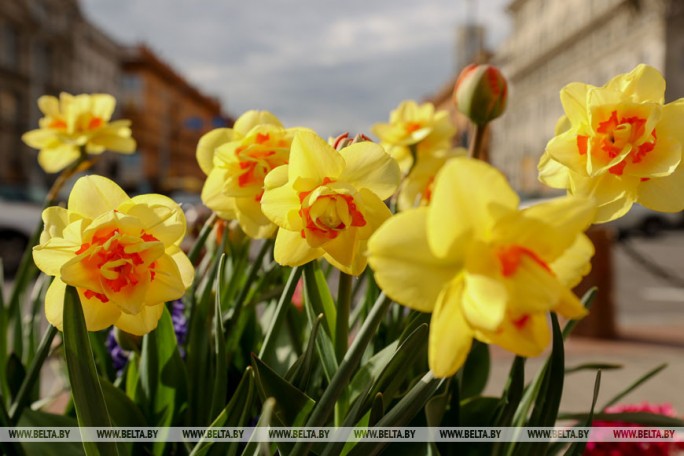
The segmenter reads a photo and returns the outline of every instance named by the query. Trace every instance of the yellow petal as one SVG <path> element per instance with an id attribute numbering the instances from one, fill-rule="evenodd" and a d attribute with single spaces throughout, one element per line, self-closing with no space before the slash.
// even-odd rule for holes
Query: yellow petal
<path id="1" fill-rule="evenodd" d="M 57 146 L 44 148 L 39 151 L 38 158 L 39 165 L 48 173 L 55 173 L 62 170 L 78 159 L 80 154 L 76 146 L 65 144 L 58 144 Z"/>
<path id="2" fill-rule="evenodd" d="M 277 234 L 274 249 L 274 257 L 275 261 L 282 265 L 289 266 L 299 266 L 321 257 L 325 253 L 321 248 L 311 248 L 305 239 L 301 237 L 300 232 L 291 231 L 283 229 L 279 229 Z"/>
<path id="3" fill-rule="evenodd" d="M 185 253 L 177 246 L 172 246 L 167 248 L 166 252 L 173 260 L 175 262 L 180 274 L 182 285 L 187 289 L 192 285 L 195 273 L 195 268 Z"/>
<path id="4" fill-rule="evenodd" d="M 380 200 L 378 196 L 367 189 L 363 189 L 355 196 L 354 201 L 358 209 L 362 214 L 366 223 L 363 227 L 358 227 L 358 235 L 359 239 L 366 240 L 387 220 L 393 215 L 384 202 Z"/>
<path id="5" fill-rule="evenodd" d="M 576 126 L 588 123 L 587 102 L 587 93 L 592 86 L 585 84 L 575 82 L 567 85 L 561 90 L 560 97 L 566 115 L 572 125 Z"/>
<path id="6" fill-rule="evenodd" d="M 150 332 L 156 328 L 164 310 L 164 303 L 152 306 L 144 306 L 138 314 L 133 315 L 122 313 L 121 314 L 114 324 L 118 328 L 128 333 L 135 335 L 142 336 Z"/>
<path id="7" fill-rule="evenodd" d="M 288 173 L 290 182 L 295 183 L 298 179 L 311 180 L 315 185 L 319 185 L 326 177 L 335 180 L 340 176 L 345 166 L 344 160 L 339 153 L 332 148 L 326 141 L 314 133 L 306 131 L 299 131 L 295 136 L 292 143 Z"/>
<path id="8" fill-rule="evenodd" d="M 669 137 L 659 137 L 656 142 L 655 148 L 650 152 L 646 154 L 636 163 L 627 160 L 627 164 L 624 169 L 624 174 L 642 178 L 651 178 L 668 176 L 673 173 L 681 161 L 682 154 L 681 150 L 682 144 Z"/>
<path id="9" fill-rule="evenodd" d="M 235 204 L 237 219 L 244 232 L 250 237 L 254 239 L 264 239 L 269 238 L 274 234 L 277 227 L 266 217 L 262 211 L 260 203 L 253 197 L 246 197 L 244 198 L 235 198 Z"/>
<path id="10" fill-rule="evenodd" d="M 116 102 L 115 98 L 111 95 L 107 94 L 95 94 L 91 96 L 91 101 L 92 105 L 91 110 L 93 115 L 100 118 L 105 121 L 108 121 L 111 117 L 115 109 Z"/>
<path id="11" fill-rule="evenodd" d="M 432 254 L 428 245 L 426 229 L 427 208 L 419 208 L 397 214 L 385 222 L 368 241 L 368 260 L 374 272 L 376 281 L 382 290 L 395 301 L 422 312 L 431 312 L 442 289 L 461 271 L 462 263 L 449 258 L 439 258 Z"/>
<path id="12" fill-rule="evenodd" d="M 665 80 L 659 71 L 652 67 L 644 64 L 640 64 L 628 73 L 619 75 L 610 80 L 606 85 L 607 88 L 619 91 L 636 102 L 646 102 L 663 103 L 666 83 Z"/>
<path id="13" fill-rule="evenodd" d="M 150 282 L 145 295 L 144 303 L 146 306 L 155 305 L 181 298 L 184 294 L 187 287 L 185 285 L 177 264 L 169 255 L 164 255 L 156 260 L 156 264 L 154 270 L 154 277 Z"/>
<path id="14" fill-rule="evenodd" d="M 684 166 L 680 165 L 671 175 L 663 177 L 657 177 L 641 183 L 638 189 L 638 193 L 637 202 L 642 205 L 650 209 L 663 212 L 678 212 L 684 210 Z"/>
<path id="15" fill-rule="evenodd" d="M 59 279 L 59 277 L 55 277 L 48 289 L 45 296 L 45 312 L 47 321 L 61 331 L 63 330 L 63 308 L 65 296 L 66 284 Z"/>
<path id="16" fill-rule="evenodd" d="M 510 318 L 505 319 L 501 328 L 496 332 L 475 331 L 475 337 L 483 342 L 497 345 L 520 356 L 533 357 L 540 355 L 548 345 L 550 341 L 550 332 L 546 314 L 544 313 L 537 313 L 528 315 L 522 325 L 517 317 L 518 324 L 513 323 L 514 320 Z"/>
<path id="17" fill-rule="evenodd" d="M 594 254 L 594 246 L 587 236 L 583 234 L 579 234 L 576 238 L 574 243 L 557 259 L 550 264 L 550 266 L 559 281 L 568 288 L 572 288 L 579 284 L 582 278 L 590 272 L 591 268 L 591 263 L 590 261 Z"/>
<path id="18" fill-rule="evenodd" d="M 63 232 L 69 222 L 69 215 L 67 209 L 57 206 L 52 206 L 43 210 L 41 218 L 44 224 L 44 228 L 41 236 L 40 243 L 45 244 L 50 239 L 54 237 L 63 237 Z"/>
<path id="19" fill-rule="evenodd" d="M 473 331 L 467 323 L 461 309 L 461 302 L 463 291 L 463 282 L 458 279 L 451 282 L 440 295 L 431 318 L 430 328 L 428 357 L 430 369 L 437 378 L 446 378 L 454 375 L 465 361 L 472 345 Z"/>
<path id="20" fill-rule="evenodd" d="M 287 166 L 282 166 L 275 169 L 268 174 L 266 178 L 266 189 L 261 200 L 261 210 L 266 217 L 279 226 L 292 231 L 298 231 L 303 228 L 301 220 L 298 214 L 300 207 L 300 201 L 296 191 L 289 185 L 287 185 Z"/>
<path id="21" fill-rule="evenodd" d="M 220 146 L 233 140 L 235 137 L 233 129 L 227 128 L 218 128 L 220 129 L 215 129 L 203 135 L 200 139 L 197 146 L 196 155 L 197 160 L 200 167 L 205 174 L 209 175 L 213 167 L 214 151 Z"/>
<path id="22" fill-rule="evenodd" d="M 108 134 L 106 132 L 99 134 L 91 139 L 88 144 L 89 147 L 93 145 L 98 146 L 103 149 L 126 154 L 131 154 L 135 152 L 137 147 L 137 143 L 133 138 L 118 134 Z"/>
<path id="23" fill-rule="evenodd" d="M 682 120 L 684 117 L 684 99 L 680 99 L 664 106 L 662 110 L 662 115 L 660 121 L 656 126 L 656 130 L 658 137 L 658 141 L 662 138 L 671 138 L 680 144 L 684 144 L 684 129 L 681 128 Z"/>
<path id="24" fill-rule="evenodd" d="M 256 126 L 265 124 L 283 127 L 279 119 L 271 113 L 267 111 L 250 110 L 242 114 L 236 121 L 234 125 L 234 130 L 243 136 L 246 136 L 250 130 Z"/>
<path id="25" fill-rule="evenodd" d="M 78 293 L 81 301 L 85 320 L 88 331 L 99 331 L 112 325 L 118 319 L 121 314 L 120 308 L 110 302 L 104 303 L 95 297 L 90 298 L 86 298 L 82 289 L 78 289 Z"/>
<path id="26" fill-rule="evenodd" d="M 635 201 L 637 196 L 637 189 L 640 182 L 639 178 L 628 176 L 615 176 L 609 172 L 598 176 L 590 178 L 576 174 L 571 174 L 572 186 L 572 192 L 577 195 L 593 199 L 597 207 L 595 223 L 603 223 L 620 217 L 626 213 Z"/>
<path id="27" fill-rule="evenodd" d="M 80 245 L 61 238 L 56 237 L 51 239 L 47 242 L 33 248 L 33 258 L 37 267 L 46 274 L 52 276 L 58 276 L 62 266 L 76 256 L 76 252 L 80 247 Z"/>
<path id="28" fill-rule="evenodd" d="M 357 276 L 366 268 L 367 260 L 364 254 L 365 250 L 365 243 L 362 245 L 358 238 L 358 230 L 354 228 L 350 228 L 340 232 L 336 238 L 325 243 L 321 247 L 325 253 L 325 258 L 332 264 L 339 269 L 348 274 Z"/>
<path id="29" fill-rule="evenodd" d="M 56 135 L 53 131 L 46 129 L 37 129 L 24 133 L 22 136 L 22 141 L 30 147 L 37 149 L 52 148 L 58 147 L 60 143 Z"/>
<path id="30" fill-rule="evenodd" d="M 490 331 L 494 330 L 500 326 L 505 315 L 507 302 L 509 298 L 508 293 L 501 279 L 498 262 L 488 249 L 475 247 L 469 253 L 464 276 L 464 289 L 462 301 L 462 309 L 464 316 L 470 325 L 474 328 Z"/>
<path id="31" fill-rule="evenodd" d="M 39 108 L 44 115 L 51 117 L 56 117 L 60 115 L 59 101 L 55 96 L 44 95 L 39 97 L 37 103 Z"/>
<path id="32" fill-rule="evenodd" d="M 138 218 L 145 233 L 152 235 L 166 246 L 173 244 L 179 244 L 185 235 L 187 225 L 185 215 L 180 206 L 173 200 L 163 195 L 155 194 L 137 195 L 119 209 L 126 214 Z"/>
<path id="33" fill-rule="evenodd" d="M 78 178 L 69 196 L 68 205 L 68 209 L 82 215 L 87 218 L 94 219 L 104 212 L 115 210 L 123 203 L 130 199 L 126 194 L 117 184 L 110 180 L 101 176 L 93 175 Z"/>
<path id="34" fill-rule="evenodd" d="M 235 198 L 225 195 L 223 189 L 225 182 L 229 175 L 225 168 L 215 167 L 209 174 L 202 189 L 201 198 L 204 204 L 209 208 L 216 212 L 222 219 L 230 220 L 236 218 L 235 209 Z"/>
<path id="35" fill-rule="evenodd" d="M 581 197 L 569 196 L 555 199 L 531 206 L 523 211 L 524 218 L 521 218 L 519 236 L 528 240 L 523 242 L 523 245 L 530 247 L 535 253 L 548 262 L 554 261 L 562 253 L 574 243 L 578 233 L 586 230 L 592 223 L 596 215 L 596 207 L 593 200 Z M 524 227 L 526 220 L 533 220 L 544 224 L 530 232 L 531 226 Z"/>
<path id="36" fill-rule="evenodd" d="M 510 188 L 503 174 L 491 166 L 481 161 L 462 157 L 458 157 L 448 161 L 436 176 L 427 223 L 428 242 L 433 252 L 438 256 L 462 256 L 466 244 L 474 232 L 483 237 L 487 236 L 499 217 L 517 208 L 519 201 L 517 194 Z"/>
<path id="37" fill-rule="evenodd" d="M 359 190 L 364 188 L 373 192 L 382 200 L 389 198 L 397 189 L 400 179 L 400 171 L 396 161 L 389 156 L 380 145 L 370 142 L 363 142 L 353 144 L 343 149 L 340 153 L 345 160 L 346 166 L 339 178 L 340 181 L 349 183 Z"/>
<path id="38" fill-rule="evenodd" d="M 568 168 L 573 172 L 586 174 L 586 159 L 580 154 L 577 142 L 577 134 L 575 130 L 568 130 L 568 131 L 551 139 L 546 146 L 545 155 L 550 160 Z M 543 165 L 540 161 L 540 167 Z"/>
<path id="39" fill-rule="evenodd" d="M 545 184 L 553 188 L 566 189 L 570 186 L 569 173 L 568 168 L 563 165 L 559 162 L 553 160 L 548 152 L 545 152 L 542 156 L 538 165 L 539 176 L 539 180 Z"/>

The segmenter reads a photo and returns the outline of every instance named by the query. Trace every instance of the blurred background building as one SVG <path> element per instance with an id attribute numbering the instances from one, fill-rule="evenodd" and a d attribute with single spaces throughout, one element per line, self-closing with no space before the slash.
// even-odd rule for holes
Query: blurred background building
<path id="1" fill-rule="evenodd" d="M 41 114 L 35 101 L 43 94 L 58 95 L 63 91 L 74 93 L 110 93 L 119 100 L 115 117 L 133 119 L 134 136 L 139 144 L 139 153 L 129 156 L 118 154 L 104 154 L 97 164 L 94 171 L 117 180 L 129 190 L 169 190 L 178 186 L 187 186 L 196 190 L 200 171 L 194 159 L 195 148 L 200 135 L 212 128 L 230 123 L 219 102 L 203 94 L 145 46 L 124 48 L 107 36 L 85 17 L 77 0 L 0 0 L 0 164 L 0 195 L 12 198 L 40 199 L 55 176 L 46 175 L 36 164 L 36 152 L 22 143 L 21 134 L 36 127 Z"/>
<path id="2" fill-rule="evenodd" d="M 627 72 L 640 63 L 652 65 L 663 73 L 668 83 L 666 102 L 684 96 L 684 2 L 676 0 L 513 0 L 507 8 L 512 20 L 512 33 L 493 57 L 493 63 L 500 67 L 509 81 L 509 101 L 507 111 L 502 118 L 492 123 L 491 161 L 507 174 L 513 186 L 524 195 L 533 196 L 550 191 L 539 183 L 537 177 L 537 164 L 547 142 L 553 135 L 555 123 L 563 113 L 558 91 L 569 82 L 578 81 L 601 86 L 617 74 Z"/>

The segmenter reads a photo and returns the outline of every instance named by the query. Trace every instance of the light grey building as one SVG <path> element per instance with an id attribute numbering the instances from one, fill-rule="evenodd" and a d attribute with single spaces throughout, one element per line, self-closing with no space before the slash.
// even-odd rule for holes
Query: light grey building
<path id="1" fill-rule="evenodd" d="M 507 8 L 513 22 L 511 36 L 497 52 L 493 63 L 500 67 L 509 81 L 509 102 L 506 114 L 492 124 L 493 131 L 491 149 L 492 162 L 506 173 L 514 187 L 523 194 L 536 195 L 551 191 L 537 181 L 537 164 L 548 140 L 553 136 L 555 124 L 563 112 L 559 96 L 560 89 L 568 83 L 578 81 L 601 86 L 614 76 L 631 70 L 639 63 L 650 64 L 664 73 L 668 84 L 666 99 L 670 101 L 684 96 L 684 2 L 676 0 L 513 0 Z"/>

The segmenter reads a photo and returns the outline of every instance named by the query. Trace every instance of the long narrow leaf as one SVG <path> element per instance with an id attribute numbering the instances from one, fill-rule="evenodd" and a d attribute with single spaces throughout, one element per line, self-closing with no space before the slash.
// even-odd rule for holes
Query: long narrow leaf
<path id="1" fill-rule="evenodd" d="M 595 407 L 596 405 L 600 388 L 601 378 L 601 370 L 598 370 L 596 375 L 593 394 L 591 407 L 587 418 L 584 422 L 583 426 L 589 428 L 592 426 Z M 565 454 L 567 456 L 580 456 L 583 454 L 587 441 L 581 442 L 576 442 L 571 445 L 568 450 Z"/>
<path id="2" fill-rule="evenodd" d="M 221 298 L 222 294 L 221 282 L 225 269 L 225 263 L 226 257 L 223 253 L 219 262 L 216 283 L 216 291 L 214 313 L 214 340 L 215 372 L 211 408 L 209 416 L 213 420 L 219 413 L 225 401 L 227 390 L 227 363 L 226 346 L 222 314 Z"/>
<path id="3" fill-rule="evenodd" d="M 71 388 L 79 426 L 88 427 L 111 427 L 111 422 L 95 365 L 80 300 L 76 290 L 69 285 L 66 290 L 63 314 L 64 344 L 64 349 Z M 118 455 L 116 444 L 107 442 L 84 442 L 83 445 L 87 455 Z"/>
<path id="4" fill-rule="evenodd" d="M 664 363 L 649 371 L 630 385 L 625 389 L 616 395 L 602 406 L 599 410 L 603 411 L 607 408 L 619 402 L 623 398 L 633 391 L 641 385 L 656 375 L 667 367 L 667 363 Z"/>

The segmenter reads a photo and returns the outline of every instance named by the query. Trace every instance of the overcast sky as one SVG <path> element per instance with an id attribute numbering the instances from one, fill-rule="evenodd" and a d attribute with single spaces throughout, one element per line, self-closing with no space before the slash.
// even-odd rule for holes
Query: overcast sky
<path id="1" fill-rule="evenodd" d="M 302 125 L 313 128 L 324 136 L 347 130 L 352 132 L 369 131 L 370 125 L 387 119 L 389 112 L 403 99 L 422 99 L 439 90 L 454 74 L 456 26 L 471 17 L 488 26 L 488 45 L 496 47 L 510 31 L 503 8 L 510 0 L 444 0 L 252 0 L 239 2 L 228 0 L 81 0 L 85 14 L 121 44 L 144 42 L 206 94 L 220 98 L 227 113 L 236 116 L 248 109 L 264 109 L 272 111 L 288 126 Z"/>

